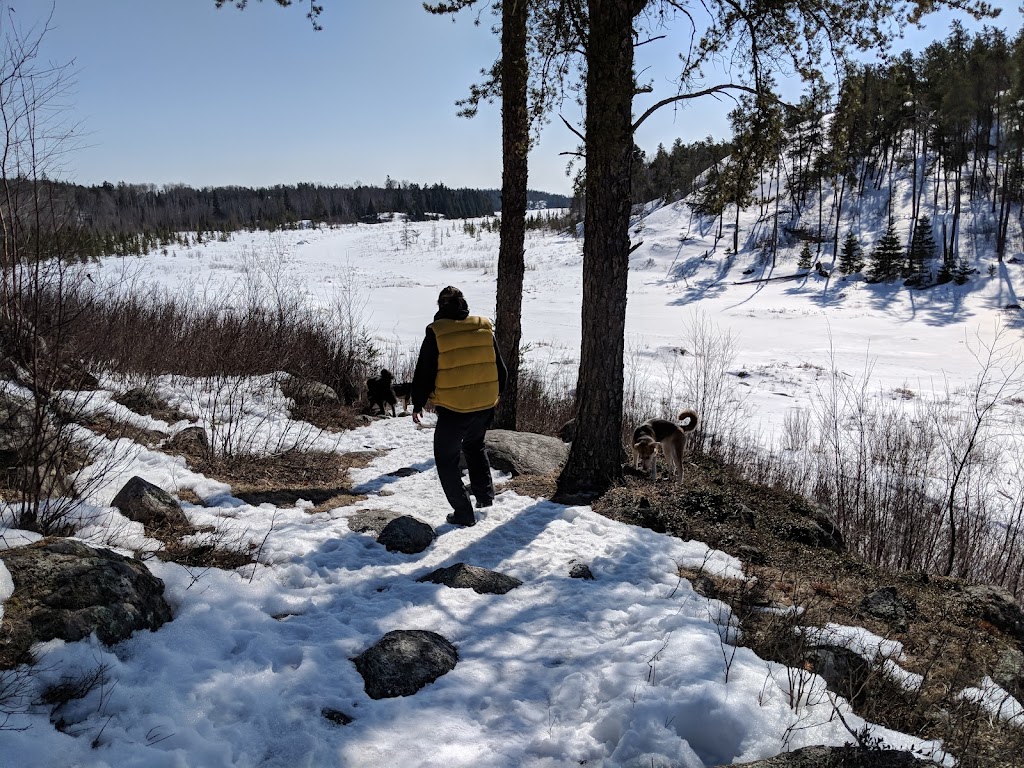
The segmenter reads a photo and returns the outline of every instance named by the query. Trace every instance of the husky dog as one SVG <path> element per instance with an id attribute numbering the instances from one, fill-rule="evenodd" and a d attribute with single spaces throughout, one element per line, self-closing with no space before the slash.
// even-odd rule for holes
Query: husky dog
<path id="1" fill-rule="evenodd" d="M 403 400 L 403 412 L 408 412 L 412 394 L 412 382 L 402 382 L 393 384 L 393 391 L 398 399 Z"/>
<path id="2" fill-rule="evenodd" d="M 397 400 L 392 384 L 393 376 L 389 370 L 381 369 L 380 376 L 368 379 L 367 385 L 368 398 L 372 412 L 374 404 L 379 408 L 382 416 L 386 415 L 386 405 L 390 405 L 391 415 L 396 416 L 395 407 Z"/>
<path id="3" fill-rule="evenodd" d="M 657 453 L 659 446 L 671 471 L 680 482 L 682 478 L 682 468 L 684 455 L 690 450 L 691 434 L 697 427 L 698 419 L 696 412 L 684 409 L 678 416 L 678 423 L 665 419 L 651 419 L 638 426 L 634 431 L 632 443 L 634 462 L 637 469 L 641 467 L 650 471 L 652 480 L 657 478 Z"/>

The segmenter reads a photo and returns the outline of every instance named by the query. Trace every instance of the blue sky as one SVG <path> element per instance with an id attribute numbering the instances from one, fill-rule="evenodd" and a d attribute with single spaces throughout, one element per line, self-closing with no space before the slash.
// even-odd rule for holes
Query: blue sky
<path id="1" fill-rule="evenodd" d="M 25 26 L 54 14 L 43 45 L 46 58 L 55 62 L 74 61 L 75 83 L 68 100 L 73 119 L 81 123 L 80 147 L 68 158 L 65 179 L 85 184 L 113 181 L 253 186 L 308 181 L 330 184 L 383 184 L 384 178 L 471 187 L 500 187 L 500 113 L 497 105 L 485 106 L 474 120 L 456 117 L 455 103 L 498 54 L 498 38 L 489 31 L 493 17 L 488 10 L 477 27 L 465 12 L 455 21 L 426 14 L 419 0 L 324 0 L 323 31 L 313 32 L 305 15 L 305 0 L 288 9 L 255 0 L 244 13 L 228 7 L 219 10 L 208 0 L 13 0 L 14 16 Z M 726 135 L 729 103 L 705 99 L 677 112 L 667 108 L 641 128 L 637 143 L 650 154 L 660 143 Z M 576 138 L 557 120 L 547 127 L 531 156 L 530 187 L 555 192 L 570 192 L 563 152 L 575 150 Z M 676 66 L 673 42 L 668 40 L 642 47 L 638 66 L 654 79 L 658 98 L 672 92 L 667 78 Z M 949 15 L 942 14 L 923 33 L 915 32 L 899 47 L 920 48 L 928 39 L 945 36 Z M 1016 3 L 1008 3 L 996 25 L 1016 31 L 1021 19 Z M 566 105 L 562 113 L 577 124 L 582 116 L 576 105 Z"/>

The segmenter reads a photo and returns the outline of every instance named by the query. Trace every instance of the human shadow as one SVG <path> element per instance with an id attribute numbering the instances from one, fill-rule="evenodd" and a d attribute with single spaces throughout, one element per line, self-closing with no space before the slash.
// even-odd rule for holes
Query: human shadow
<path id="1" fill-rule="evenodd" d="M 413 474 L 417 474 L 433 468 L 435 464 L 433 459 L 428 459 L 397 470 L 386 473 L 361 483 L 351 489 L 353 494 L 375 494 L 387 486 Z"/>

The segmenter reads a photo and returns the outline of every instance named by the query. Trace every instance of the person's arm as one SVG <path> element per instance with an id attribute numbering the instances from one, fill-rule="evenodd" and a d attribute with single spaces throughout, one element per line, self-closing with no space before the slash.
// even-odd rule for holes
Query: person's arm
<path id="1" fill-rule="evenodd" d="M 495 359 L 497 370 L 499 391 L 499 395 L 503 393 L 506 386 L 508 374 L 507 368 L 499 349 L 496 340 L 494 340 L 494 347 Z"/>
<path id="2" fill-rule="evenodd" d="M 421 346 L 413 378 L 411 395 L 413 406 L 413 419 L 418 422 L 418 415 L 423 409 L 434 389 L 438 363 L 438 350 L 436 338 L 432 330 L 428 328 Z"/>

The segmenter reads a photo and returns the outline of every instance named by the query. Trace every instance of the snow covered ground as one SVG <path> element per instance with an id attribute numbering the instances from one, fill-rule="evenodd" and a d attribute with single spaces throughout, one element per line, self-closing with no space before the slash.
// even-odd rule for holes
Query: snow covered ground
<path id="1" fill-rule="evenodd" d="M 4 768 L 35 766 L 409 766 L 705 766 L 755 759 L 805 745 L 849 741 L 835 707 L 854 729 L 863 723 L 815 677 L 761 660 L 744 647 L 732 652 L 728 607 L 696 594 L 677 572 L 684 565 L 727 577 L 741 575 L 741 563 L 723 553 L 606 519 L 590 511 L 502 491 L 474 528 L 458 529 L 443 522 L 448 510 L 431 464 L 431 432 L 403 418 L 380 421 L 337 437 L 336 450 L 380 450 L 380 458 L 352 473 L 365 502 L 312 515 L 310 503 L 287 508 L 243 504 L 226 486 L 187 471 L 180 460 L 124 444 L 110 446 L 126 459 L 89 497 L 96 520 L 81 533 L 87 541 L 128 551 L 147 548 L 140 530 L 108 505 L 125 479 L 136 473 L 174 492 L 192 488 L 208 506 L 183 505 L 191 520 L 242 540 L 265 541 L 258 566 L 200 572 L 150 558 L 148 565 L 164 582 L 175 619 L 154 633 L 142 632 L 111 649 L 91 640 L 69 644 L 55 640 L 38 649 L 38 687 L 106 667 L 106 684 L 62 708 L 63 733 L 51 725 L 46 708 L 12 717 L 0 734 Z M 457 668 L 409 698 L 371 700 L 351 659 L 394 629 L 427 629 L 443 635 L 459 649 Z M 346 519 L 361 509 L 387 509 L 415 516 L 437 527 L 438 539 L 421 555 L 390 554 L 370 536 L 350 531 Z M 496 570 L 523 580 L 523 585 L 504 595 L 485 595 L 417 581 L 420 576 L 458 561 Z M 875 727 L 873 732 L 891 746 L 936 752 L 938 746 Z M 569 578 L 573 561 L 589 564 L 595 580 Z M 320 716 L 323 709 L 340 710 L 354 719 L 344 727 Z M 402 478 L 389 474 L 405 466 L 425 470 Z M 32 537 L 7 531 L 8 545 Z"/>
<path id="2" fill-rule="evenodd" d="M 741 649 L 722 654 L 729 635 L 726 607 L 697 594 L 676 574 L 682 565 L 738 576 L 741 563 L 698 542 L 684 542 L 601 518 L 586 507 L 567 507 L 505 491 L 470 530 L 445 526 L 446 505 L 432 467 L 430 430 L 392 418 L 322 440 L 326 450 L 380 450 L 380 457 L 352 474 L 367 500 L 315 515 L 311 504 L 251 506 L 232 496 L 230 487 L 192 472 L 182 461 L 120 439 L 105 446 L 120 462 L 90 493 L 84 539 L 130 552 L 156 546 L 108 505 L 125 480 L 136 473 L 173 493 L 192 489 L 206 505 L 183 505 L 191 520 L 245 540 L 265 541 L 258 567 L 196 573 L 172 563 L 146 562 L 165 583 L 175 618 L 155 633 L 140 633 L 111 649 L 89 641 L 39 648 L 38 686 L 105 664 L 109 683 L 64 708 L 65 732 L 56 731 L 44 710 L 15 715 L 0 734 L 0 766 L 11 766 L 563 766 L 704 766 L 751 760 L 808 744 L 843 744 L 850 738 L 835 709 L 856 729 L 862 722 L 814 682 Z M 739 284 L 769 269 L 748 252 L 730 257 L 682 203 L 654 211 L 634 228 L 627 321 L 629 368 L 652 394 L 652 410 L 689 405 L 675 378 L 687 364 L 688 328 L 703 318 L 736 338 L 737 353 L 731 370 L 749 394 L 738 408 L 767 434 L 778 429 L 791 409 L 807 409 L 823 371 L 834 365 L 854 375 L 870 367 L 871 387 L 883 398 L 900 388 L 920 392 L 965 386 L 978 372 L 970 350 L 975 333 L 990 339 L 1000 323 L 1019 339 L 1014 303 L 1022 265 L 1004 264 L 989 278 L 984 269 L 968 285 L 921 292 L 836 278 Z M 355 299 L 379 344 L 396 352 L 414 351 L 445 284 L 462 287 L 474 312 L 494 315 L 497 233 L 467 234 L 461 222 L 392 223 L 245 235 L 138 258 L 110 259 L 89 268 L 96 282 L 123 278 L 230 303 L 253 275 L 324 305 Z M 530 234 L 527 245 L 522 328 L 530 365 L 573 381 L 580 336 L 581 242 L 566 236 Z M 370 700 L 351 659 L 392 629 L 428 629 L 446 636 L 460 651 L 457 668 L 409 698 Z M 421 555 L 390 554 L 367 535 L 351 532 L 345 518 L 364 508 L 408 513 L 438 527 L 439 538 Z M 483 595 L 415 581 L 419 576 L 457 561 L 498 570 L 525 582 L 504 596 Z M 289 435 L 285 400 L 268 399 L 252 417 L 277 436 Z M 875 727 L 874 732 L 892 746 L 935 752 L 938 747 Z M 163 393 L 195 419 L 209 419 L 202 401 Z M 590 564 L 595 581 L 568 578 L 573 559 Z M 350 725 L 336 726 L 320 715 L 328 707 L 352 716 Z M 795 272 L 795 249 L 775 269 L 776 276 Z M 8 530 L 4 539 L 9 547 L 32 536 Z M 403 248 L 405 226 L 420 232 L 415 243 Z M 387 474 L 404 466 L 422 470 L 405 478 Z M 0 599 L 11 590 L 0 566 Z"/>

